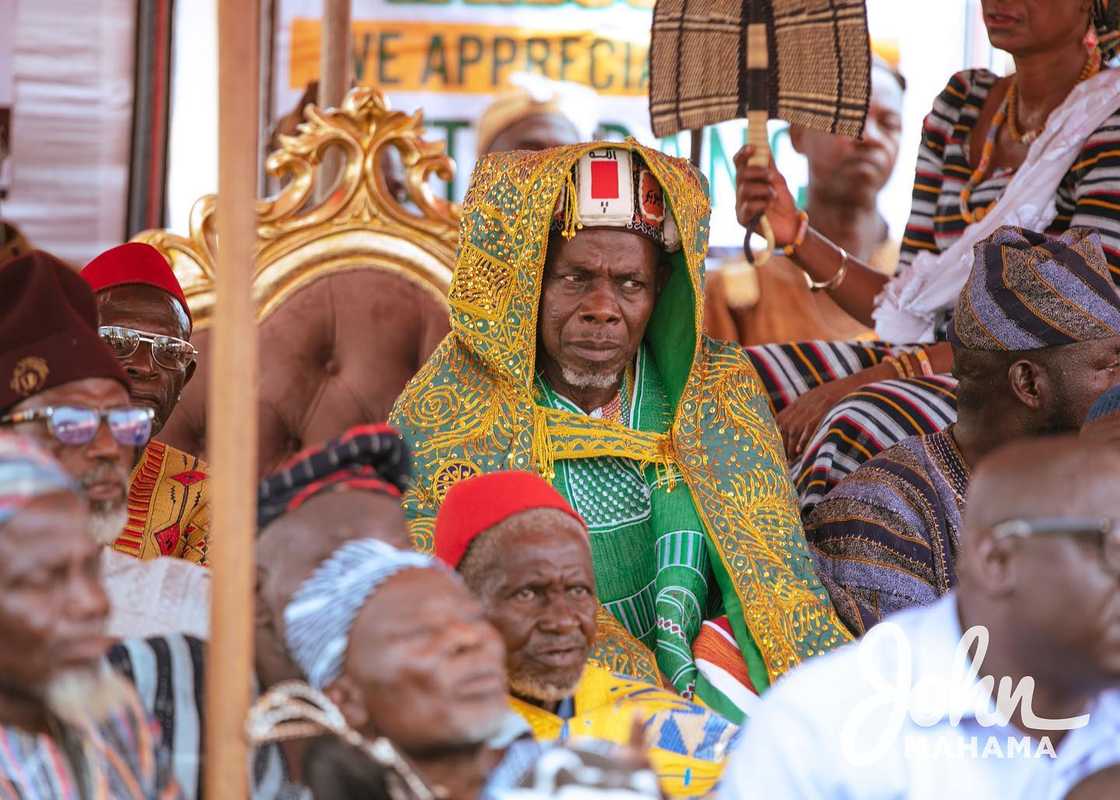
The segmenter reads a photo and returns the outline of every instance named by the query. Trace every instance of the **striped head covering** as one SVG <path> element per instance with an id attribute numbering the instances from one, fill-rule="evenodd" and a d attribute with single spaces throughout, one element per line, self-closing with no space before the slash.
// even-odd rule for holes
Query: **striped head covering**
<path id="1" fill-rule="evenodd" d="M 412 569 L 446 569 L 441 562 L 427 555 L 399 549 L 375 539 L 360 539 L 345 543 L 317 568 L 295 593 L 284 612 L 286 644 L 289 652 L 311 686 L 321 690 L 333 683 L 341 675 L 353 623 L 371 595 L 387 580 L 397 574 Z"/>
<path id="2" fill-rule="evenodd" d="M 46 451 L 28 437 L 10 434 L 0 434 L 0 525 L 4 524 L 32 499 L 39 496 L 62 491 L 80 492 L 80 487 Z"/>
<path id="3" fill-rule="evenodd" d="M 410 475 L 410 459 L 407 446 L 393 427 L 382 424 L 355 426 L 325 445 L 309 448 L 293 456 L 275 472 L 261 481 L 258 491 L 258 530 L 262 530 L 283 514 L 293 511 L 318 494 L 341 489 L 354 489 L 381 493 L 398 498 L 407 487 Z"/>
<path id="4" fill-rule="evenodd" d="M 1098 234 L 1088 228 L 1072 229 L 1057 237 L 1004 225 L 975 247 L 973 269 L 962 291 L 947 333 L 952 345 L 975 351 L 1027 351 L 1120 336 L 1120 295 L 1111 279 Z"/>

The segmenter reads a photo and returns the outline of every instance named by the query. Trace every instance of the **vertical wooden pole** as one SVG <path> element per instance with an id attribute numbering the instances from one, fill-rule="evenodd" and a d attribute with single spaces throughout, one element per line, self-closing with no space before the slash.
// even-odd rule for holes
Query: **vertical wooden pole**
<path id="1" fill-rule="evenodd" d="M 248 796 L 248 751 L 244 725 L 251 695 L 252 670 L 255 503 L 257 476 L 258 337 L 251 287 L 255 260 L 260 52 L 259 0 L 218 0 L 219 52 L 219 176 L 217 210 L 216 296 L 210 349 L 211 369 L 208 399 L 208 451 L 211 465 L 212 539 L 209 552 L 212 575 L 212 614 L 207 676 L 205 790 L 209 800 L 242 800 Z"/>
<path id="2" fill-rule="evenodd" d="M 320 79 L 317 105 L 321 108 L 339 107 L 350 85 L 351 67 L 351 0 L 324 0 L 323 24 L 321 32 Z M 317 184 L 320 201 L 330 192 L 341 166 L 340 153 L 336 150 L 330 150 L 325 155 Z"/>
<path id="3" fill-rule="evenodd" d="M 320 107 L 334 107 L 339 105 L 347 92 L 350 82 L 350 61 L 352 45 L 350 36 L 351 24 L 351 0 L 324 0 L 324 12 L 321 47 L 319 101 Z"/>
<path id="4" fill-rule="evenodd" d="M 706 128 L 690 129 L 690 161 L 693 166 L 702 171 L 702 167 L 701 163 L 703 148 L 703 138 L 705 129 Z"/>

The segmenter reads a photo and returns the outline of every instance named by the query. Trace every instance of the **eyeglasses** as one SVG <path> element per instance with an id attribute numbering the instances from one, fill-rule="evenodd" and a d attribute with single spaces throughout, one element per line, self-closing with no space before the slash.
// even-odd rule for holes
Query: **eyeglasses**
<path id="1" fill-rule="evenodd" d="M 119 445 L 130 447 L 146 447 L 151 435 L 154 413 L 149 407 L 123 406 L 103 410 L 78 406 L 49 406 L 0 417 L 0 425 L 13 425 L 26 422 L 45 421 L 49 432 L 57 441 L 67 446 L 84 446 L 94 439 L 103 421 L 107 422 L 112 436 Z"/>
<path id="2" fill-rule="evenodd" d="M 1098 537 L 1102 560 L 1106 568 L 1113 574 L 1120 575 L 1120 530 L 1113 519 L 1101 518 L 1088 518 L 1066 517 L 1064 518 L 1012 519 L 993 526 L 994 537 L 998 540 L 1015 537 L 1020 538 L 1045 535 L 1078 536 L 1090 535 Z"/>
<path id="3" fill-rule="evenodd" d="M 176 337 L 153 334 L 122 326 L 100 326 L 98 330 L 100 337 L 110 348 L 117 359 L 124 360 L 134 355 L 143 341 L 150 345 L 155 362 L 164 369 L 175 371 L 186 370 L 197 358 L 198 351 L 192 344 Z"/>

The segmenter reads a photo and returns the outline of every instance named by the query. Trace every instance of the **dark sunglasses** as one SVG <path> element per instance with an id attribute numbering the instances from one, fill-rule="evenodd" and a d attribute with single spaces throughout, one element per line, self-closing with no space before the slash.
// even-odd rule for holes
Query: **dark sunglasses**
<path id="1" fill-rule="evenodd" d="M 154 412 L 149 408 L 133 406 L 123 406 L 102 410 L 78 406 L 49 406 L 0 417 L 0 425 L 13 425 L 26 422 L 45 421 L 49 432 L 57 441 L 67 446 L 84 446 L 94 439 L 103 421 L 107 422 L 111 435 L 118 444 L 129 447 L 145 447 L 150 439 L 154 417 Z"/>
<path id="2" fill-rule="evenodd" d="M 149 344 L 155 361 L 161 368 L 174 371 L 185 371 L 197 358 L 197 349 L 190 343 L 176 337 L 153 334 L 122 326 L 100 326 L 98 330 L 100 337 L 109 347 L 117 359 L 124 360 L 136 353 L 141 343 L 145 342 Z"/>
<path id="3" fill-rule="evenodd" d="M 992 531 L 997 540 L 1012 538 L 1025 538 L 1044 535 L 1077 536 L 1095 536 L 1099 539 L 1101 560 L 1110 573 L 1120 576 L 1120 530 L 1113 519 L 1101 518 L 1084 518 L 1070 517 L 1063 518 L 1012 519 L 993 526 Z"/>

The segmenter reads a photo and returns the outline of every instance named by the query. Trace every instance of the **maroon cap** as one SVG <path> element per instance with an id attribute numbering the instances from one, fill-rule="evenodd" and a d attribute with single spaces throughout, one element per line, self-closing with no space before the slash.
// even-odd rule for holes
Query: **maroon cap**
<path id="1" fill-rule="evenodd" d="M 109 378 L 119 382 L 128 390 L 129 383 L 121 365 L 98 335 L 96 303 L 90 287 L 80 276 L 56 258 L 40 250 L 0 265 L 0 414 L 30 396 L 60 385 L 89 378 Z"/>

